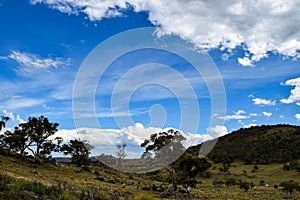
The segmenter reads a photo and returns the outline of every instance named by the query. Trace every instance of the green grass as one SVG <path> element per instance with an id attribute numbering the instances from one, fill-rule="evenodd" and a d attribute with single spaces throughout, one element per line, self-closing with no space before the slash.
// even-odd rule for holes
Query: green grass
<path id="1" fill-rule="evenodd" d="M 162 195 L 172 191 L 172 185 L 165 181 L 169 180 L 164 172 L 144 174 L 131 174 L 119 172 L 96 164 L 85 167 L 79 168 L 74 165 L 62 163 L 58 165 L 50 164 L 35 165 L 30 161 L 0 156 L 1 161 L 0 165 L 1 181 L 0 180 L 1 194 L 0 199 L 10 199 L 2 197 L 9 196 L 18 199 L 18 195 L 27 195 L 33 199 L 36 195 L 42 199 L 66 199 L 66 200 L 90 198 L 99 199 L 113 199 L 111 198 L 144 200 L 161 199 Z M 192 199 L 283 199 L 286 195 L 281 188 L 275 189 L 273 185 L 278 185 L 282 182 L 292 180 L 300 183 L 300 173 L 294 170 L 284 171 L 282 168 L 283 164 L 257 165 L 258 169 L 254 170 L 254 165 L 245 165 L 239 161 L 232 163 L 228 172 L 222 172 L 218 169 L 223 165 L 215 163 L 210 170 L 212 176 L 208 178 L 197 177 L 199 183 L 192 190 Z M 230 178 L 243 181 L 253 182 L 255 186 L 246 193 L 237 185 L 229 187 L 222 185 L 213 185 L 214 180 L 220 180 L 224 182 Z M 150 187 L 154 184 L 158 186 L 163 185 L 166 190 L 164 192 L 160 192 L 149 190 L 142 190 L 142 188 Z M 294 199 L 300 199 L 300 192 L 294 191 Z M 270 186 L 267 187 L 260 184 L 262 180 Z M 180 200 L 184 196 L 178 193 L 177 196 Z M 184 189 L 184 186 L 179 186 L 179 189 Z"/>

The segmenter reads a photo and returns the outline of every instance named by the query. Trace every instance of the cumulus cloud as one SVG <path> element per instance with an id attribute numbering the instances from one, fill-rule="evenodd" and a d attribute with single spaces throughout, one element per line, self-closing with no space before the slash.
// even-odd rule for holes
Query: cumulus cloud
<path id="1" fill-rule="evenodd" d="M 20 115 L 16 114 L 18 115 L 15 115 L 11 112 L 9 112 L 5 110 L 3 110 L 4 115 L 10 118 L 10 120 L 14 121 L 12 122 L 17 122 L 19 124 L 27 122 L 21 118 Z"/>
<path id="2" fill-rule="evenodd" d="M 106 154 L 115 155 L 116 147 L 117 144 L 127 144 L 128 155 L 135 155 L 139 158 L 144 150 L 139 146 L 145 139 L 149 138 L 151 134 L 156 133 L 163 131 L 163 129 L 159 128 L 151 127 L 145 128 L 141 123 L 137 123 L 132 126 L 125 127 L 121 129 L 109 129 L 87 128 L 81 128 L 70 130 L 60 130 L 52 137 L 58 137 L 56 136 L 63 137 L 64 141 L 68 141 L 72 139 L 82 139 L 88 141 L 95 147 L 92 152 L 93 155 L 99 155 L 103 153 Z"/>
<path id="3" fill-rule="evenodd" d="M 47 71 L 51 68 L 56 68 L 60 66 L 67 65 L 69 64 L 70 60 L 71 59 L 55 58 L 47 57 L 49 58 L 43 58 L 38 55 L 26 52 L 14 51 L 12 51 L 8 56 L 4 57 L 1 58 L 4 59 L 10 59 L 16 61 L 19 65 L 18 69 L 17 70 L 17 74 L 23 76 L 30 76 L 35 74 L 41 71 Z"/>
<path id="4" fill-rule="evenodd" d="M 244 57 L 242 58 L 238 58 L 239 65 L 240 64 L 243 66 L 254 66 L 253 61 L 251 61 L 248 57 Z"/>
<path id="5" fill-rule="evenodd" d="M 266 111 L 262 112 L 262 113 L 265 117 L 269 117 L 273 115 L 272 114 L 271 112 L 264 112 Z"/>
<path id="6" fill-rule="evenodd" d="M 295 118 L 296 118 L 299 123 L 300 121 L 300 114 L 295 114 Z"/>
<path id="7" fill-rule="evenodd" d="M 254 104 L 254 105 L 267 106 L 275 106 L 276 104 L 276 100 L 269 100 L 261 98 L 257 98 L 252 94 L 248 95 L 249 98 L 252 98 L 252 100 Z"/>
<path id="8" fill-rule="evenodd" d="M 159 32 L 161 35 L 168 34 L 174 34 L 193 43 L 201 50 L 209 50 L 214 48 L 218 48 L 226 53 L 231 53 L 237 46 L 241 46 L 246 52 L 242 57 L 238 58 L 238 62 L 244 66 L 253 66 L 254 63 L 268 57 L 270 52 L 277 53 L 285 57 L 298 58 L 300 46 L 300 29 L 294 24 L 299 24 L 300 20 L 300 2 L 296 0 L 287 1 L 283 0 L 276 1 L 268 0 L 254 1 L 256 0 L 242 1 L 234 0 L 228 1 L 216 0 L 208 1 L 192 0 L 188 1 L 174 0 L 159 0 L 155 1 L 133 0 L 87 0 L 83 1 L 73 0 L 29 0 L 34 5 L 40 3 L 47 4 L 51 9 L 56 9 L 63 13 L 76 14 L 82 13 L 86 14 L 91 21 L 100 20 L 103 18 L 122 16 L 122 11 L 132 7 L 136 12 L 145 11 L 149 12 L 149 19 L 152 23 L 160 28 Z"/>
<path id="9" fill-rule="evenodd" d="M 220 137 L 225 135 L 228 134 L 228 131 L 226 126 L 222 126 L 218 125 L 217 126 L 209 128 L 208 133 L 214 138 Z"/>
<path id="10" fill-rule="evenodd" d="M 149 138 L 151 134 L 169 130 L 171 128 L 165 128 L 163 129 L 155 127 L 144 127 L 142 123 L 137 123 L 132 126 L 125 127 L 120 129 L 109 129 L 87 128 L 81 128 L 70 130 L 59 130 L 53 137 L 62 137 L 64 141 L 68 141 L 74 139 L 82 139 L 88 141 L 95 147 L 92 152 L 93 155 L 106 154 L 115 155 L 116 149 L 116 144 L 127 144 L 126 149 L 128 156 L 136 157 L 140 157 L 145 150 L 139 146 L 144 140 Z M 186 139 L 183 145 L 187 148 L 193 145 L 201 144 L 199 143 L 216 138 L 224 135 L 228 133 L 227 128 L 223 126 L 218 125 L 210 128 L 206 134 L 182 133 L 184 132 L 180 131 Z"/>
<path id="11" fill-rule="evenodd" d="M 244 125 L 244 128 L 248 128 L 258 126 L 256 123 L 252 123 L 250 124 Z"/>
<path id="12" fill-rule="evenodd" d="M 10 120 L 14 121 L 15 119 L 15 117 L 13 113 L 11 112 L 9 112 L 5 110 L 3 110 L 3 114 L 7 117 L 9 117 Z"/>
<path id="13" fill-rule="evenodd" d="M 275 106 L 276 104 L 276 100 L 268 100 L 260 98 L 255 98 L 251 100 L 254 102 L 254 105 L 271 106 Z"/>
<path id="14" fill-rule="evenodd" d="M 294 86 L 294 89 L 291 90 L 291 92 L 290 96 L 286 99 L 281 99 L 280 101 L 283 103 L 287 104 L 296 103 L 299 107 L 300 105 L 300 78 L 294 78 L 296 79 L 291 79 L 286 81 L 285 85 L 288 86 Z"/>
<path id="15" fill-rule="evenodd" d="M 9 119 L 13 122 L 14 122 L 15 125 L 22 123 L 23 123 L 27 122 L 21 118 L 20 115 L 16 114 L 18 115 L 16 115 L 13 113 L 6 110 L 3 110 L 3 112 L 4 116 L 9 117 Z"/>

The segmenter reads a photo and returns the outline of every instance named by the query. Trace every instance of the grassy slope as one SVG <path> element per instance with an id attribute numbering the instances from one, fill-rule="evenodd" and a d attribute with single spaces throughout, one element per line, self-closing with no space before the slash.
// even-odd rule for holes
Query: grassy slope
<path id="1" fill-rule="evenodd" d="M 152 185 L 153 181 L 141 178 L 137 175 L 123 173 L 97 165 L 91 165 L 87 167 L 91 170 L 89 172 L 70 164 L 61 163 L 57 166 L 49 163 L 40 165 L 38 166 L 31 163 L 33 162 L 1 156 L 0 157 L 1 162 L 0 167 L 0 174 L 7 175 L 16 178 L 23 179 L 27 181 L 39 182 L 48 186 L 56 186 L 63 189 L 70 190 L 87 190 L 96 189 L 102 192 L 110 195 L 117 191 L 117 192 L 127 194 L 134 196 L 139 196 L 140 193 L 137 187 L 141 188 L 143 186 L 148 185 Z M 99 172 L 99 174 L 95 175 L 95 171 Z"/>
<path id="2" fill-rule="evenodd" d="M 88 170 L 84 170 L 75 166 L 70 164 L 62 163 L 57 166 L 53 164 L 44 164 L 37 167 L 31 162 L 18 159 L 0 156 L 0 170 L 1 174 L 8 175 L 12 177 L 19 178 L 29 181 L 36 181 L 49 186 L 56 186 L 65 190 L 97 190 L 110 198 L 115 192 L 129 195 L 131 200 L 135 197 L 141 197 L 141 194 L 148 194 L 157 198 L 161 197 L 162 192 L 145 191 L 141 189 L 146 186 L 150 187 L 154 184 L 158 186 L 163 185 L 165 189 L 164 194 L 171 188 L 171 184 L 167 183 L 168 177 L 164 169 L 158 173 L 146 174 L 129 174 L 123 173 L 98 165 L 92 165 L 88 166 Z M 198 181 L 203 182 L 192 189 L 194 199 L 282 199 L 285 195 L 280 188 L 275 190 L 273 185 L 278 185 L 283 181 L 293 180 L 300 183 L 300 173 L 294 170 L 286 171 L 282 170 L 283 163 L 279 164 L 258 165 L 259 170 L 252 171 L 255 165 L 245 165 L 241 162 L 235 161 L 231 166 L 228 172 L 220 172 L 219 168 L 222 167 L 222 164 L 215 164 L 209 170 L 212 174 L 210 178 L 204 178 L 198 177 Z M 293 147 L 290 152 L 296 153 L 298 158 L 298 146 L 300 143 L 299 127 L 291 126 L 281 125 L 279 126 L 272 126 L 256 127 L 248 129 L 243 129 L 223 137 L 219 139 L 217 144 L 212 152 L 217 156 L 228 155 L 236 155 L 237 158 L 243 158 L 244 154 L 250 149 L 258 150 L 265 150 L 266 144 L 271 145 L 271 154 L 277 149 L 286 150 Z M 255 187 L 246 193 L 237 186 L 227 187 L 223 185 L 215 187 L 212 183 L 216 180 L 220 180 L 224 181 L 230 178 L 254 183 Z M 260 186 L 260 184 L 263 179 L 270 187 Z M 294 199 L 300 199 L 300 193 L 295 191 Z M 124 200 L 127 195 L 121 195 Z M 252 148 L 252 144 L 257 145 Z M 194 148 L 196 151 L 199 146 Z"/>
<path id="3" fill-rule="evenodd" d="M 17 178 L 24 179 L 28 181 L 35 181 L 40 182 L 46 185 L 52 185 L 65 188 L 75 188 L 79 190 L 84 190 L 94 188 L 110 196 L 116 191 L 125 194 L 129 194 L 131 198 L 141 196 L 142 193 L 150 194 L 151 196 L 159 198 L 161 193 L 157 192 L 142 190 L 142 187 L 162 184 L 166 187 L 172 187 L 168 184 L 150 180 L 150 175 L 142 175 L 121 173 L 116 171 L 99 166 L 88 166 L 92 170 L 89 172 L 70 164 L 60 164 L 57 166 L 50 164 L 44 164 L 37 167 L 29 162 L 11 158 L 0 156 L 1 164 L 1 173 Z M 274 189 L 273 186 L 278 185 L 283 181 L 293 180 L 300 183 L 300 173 L 293 170 L 287 171 L 282 171 L 282 164 L 258 165 L 258 170 L 251 172 L 255 165 L 245 165 L 242 163 L 234 162 L 230 168 L 229 173 L 221 172 L 217 169 L 222 166 L 219 164 L 214 165 L 210 170 L 212 174 L 211 178 L 198 178 L 202 183 L 192 189 L 194 199 L 258 199 L 282 199 L 285 195 L 281 189 Z M 245 181 L 253 182 L 256 186 L 248 192 L 245 192 L 237 186 L 228 187 L 224 186 L 212 186 L 214 180 L 225 180 L 231 177 Z M 259 186 L 262 179 L 271 186 Z M 300 199 L 300 193 L 295 191 L 294 199 Z M 99 176 L 95 175 L 94 171 L 99 171 Z"/>

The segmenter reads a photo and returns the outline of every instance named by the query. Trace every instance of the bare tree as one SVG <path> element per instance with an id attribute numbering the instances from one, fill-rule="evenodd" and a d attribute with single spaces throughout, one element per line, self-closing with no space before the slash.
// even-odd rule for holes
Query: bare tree
<path id="1" fill-rule="evenodd" d="M 116 154 L 117 158 L 117 162 L 116 165 L 117 169 L 120 169 L 122 167 L 123 163 L 123 161 L 127 155 L 125 151 L 125 149 L 127 145 L 125 144 L 118 144 L 117 146 L 116 144 L 117 150 Z"/>

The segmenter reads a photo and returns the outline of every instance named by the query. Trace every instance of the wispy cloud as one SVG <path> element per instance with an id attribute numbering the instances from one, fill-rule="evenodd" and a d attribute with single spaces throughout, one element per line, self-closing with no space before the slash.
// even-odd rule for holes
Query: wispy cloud
<path id="1" fill-rule="evenodd" d="M 294 86 L 295 88 L 291 90 L 291 92 L 290 96 L 286 99 L 281 99 L 280 101 L 283 103 L 287 104 L 296 103 L 299 107 L 300 105 L 300 78 L 294 78 L 296 79 L 291 79 L 286 81 L 285 85 L 288 86 Z"/>
<path id="2" fill-rule="evenodd" d="M 4 57 L 1 58 L 4 59 L 9 59 L 13 60 L 18 63 L 18 67 L 16 71 L 18 75 L 22 76 L 26 76 L 26 77 L 34 75 L 42 71 L 47 71 L 51 69 L 52 68 L 57 68 L 61 66 L 65 66 L 70 64 L 71 59 L 57 58 L 50 57 L 44 58 L 38 55 L 26 52 L 22 52 L 13 50 L 8 56 Z"/>
<path id="3" fill-rule="evenodd" d="M 29 0 L 34 5 L 40 3 L 45 4 L 52 8 L 64 13 L 73 14 L 77 14 L 82 13 L 86 14 L 91 21 L 100 20 L 103 18 L 122 16 L 122 10 L 127 9 L 129 3 L 136 12 L 145 11 L 149 12 L 149 20 L 155 25 L 160 26 L 160 35 L 169 34 L 174 34 L 193 43 L 202 50 L 208 50 L 218 48 L 226 53 L 231 53 L 234 48 L 241 46 L 246 52 L 244 56 L 239 58 L 238 61 L 242 66 L 253 66 L 255 62 L 268 57 L 271 52 L 295 59 L 299 57 L 300 42 L 299 40 L 300 30 L 295 25 L 300 19 L 299 8 L 300 10 L 300 2 L 296 0 L 284 1 L 275 1 L 270 0 L 258 1 L 239 1 L 235 0 L 231 1 L 187 1 L 173 0 L 172 2 L 164 0 L 153 1 L 135 0 L 87 0 L 83 1 L 73 0 Z"/>
<path id="4" fill-rule="evenodd" d="M 2 107 L 6 109 L 13 109 L 11 110 L 22 108 L 35 107 L 33 106 L 43 105 L 45 101 L 45 99 L 26 98 L 25 98 L 11 98 L 7 100 L 6 100 L 0 108 Z"/>
<path id="5" fill-rule="evenodd" d="M 238 111 L 233 114 L 234 115 L 219 116 L 219 118 L 229 121 L 230 120 L 235 120 L 246 119 L 250 117 L 248 116 L 247 116 L 245 111 L 243 110 L 238 110 Z"/>

